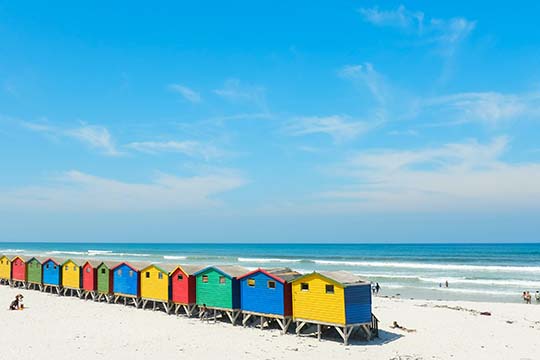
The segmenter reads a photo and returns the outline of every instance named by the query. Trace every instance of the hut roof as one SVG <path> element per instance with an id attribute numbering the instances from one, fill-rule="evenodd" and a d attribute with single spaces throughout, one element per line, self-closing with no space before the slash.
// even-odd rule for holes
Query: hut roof
<path id="1" fill-rule="evenodd" d="M 59 258 L 46 258 L 46 259 L 42 261 L 42 265 L 43 264 L 49 261 L 53 261 L 55 264 L 60 265 L 64 264 L 66 260 L 67 259 Z"/>
<path id="2" fill-rule="evenodd" d="M 49 259 L 44 257 L 31 256 L 33 257 L 28 257 L 30 258 L 26 261 L 28 262 L 32 260 L 33 259 L 35 259 L 41 264 L 47 260 Z"/>
<path id="3" fill-rule="evenodd" d="M 70 262 L 70 261 L 74 263 L 78 266 L 82 266 L 85 262 L 85 260 L 73 258 L 66 258 L 68 259 L 64 259 L 64 261 L 60 263 L 63 265 L 68 262 Z"/>
<path id="4" fill-rule="evenodd" d="M 208 269 L 213 269 L 219 272 L 228 277 L 235 278 L 239 277 L 245 274 L 250 271 L 248 269 L 241 266 L 235 265 L 219 265 L 215 266 L 208 266 L 194 273 L 194 275 L 198 275 Z"/>
<path id="5" fill-rule="evenodd" d="M 89 263 L 92 268 L 96 268 L 104 261 L 96 260 L 82 260 L 81 263 L 82 265 L 80 266 L 84 266 L 87 263 Z"/>
<path id="6" fill-rule="evenodd" d="M 121 263 L 117 263 L 112 269 L 115 269 L 124 264 L 136 271 L 139 271 L 153 264 L 149 263 L 150 262 L 119 262 Z"/>
<path id="7" fill-rule="evenodd" d="M 192 275 L 196 273 L 206 267 L 208 266 L 204 265 L 200 265 L 189 264 L 185 265 L 181 265 L 179 266 L 182 270 L 182 271 L 188 275 Z"/>
<path id="8" fill-rule="evenodd" d="M 299 277 L 291 281 L 298 281 L 305 277 L 315 274 L 317 274 L 329 280 L 330 281 L 338 284 L 345 287 L 352 285 L 369 284 L 369 282 L 363 278 L 354 274 L 350 272 L 344 271 L 324 271 L 320 272 L 313 272 Z"/>
<path id="9" fill-rule="evenodd" d="M 303 275 L 291 269 L 286 267 L 282 268 L 264 269 L 260 268 L 256 269 L 241 276 L 238 278 L 240 279 L 244 278 L 258 272 L 261 272 L 269 276 L 282 283 L 291 281 Z"/>
<path id="10" fill-rule="evenodd" d="M 14 259 L 19 258 L 25 262 L 26 262 L 31 259 L 31 257 L 20 255 L 16 255 L 11 258 L 11 261 L 16 260 Z"/>
<path id="11" fill-rule="evenodd" d="M 98 267 L 102 265 L 103 263 L 107 268 L 111 269 L 115 267 L 115 266 L 119 264 L 118 262 L 112 261 L 106 261 L 98 260 L 99 264 L 96 266 Z"/>

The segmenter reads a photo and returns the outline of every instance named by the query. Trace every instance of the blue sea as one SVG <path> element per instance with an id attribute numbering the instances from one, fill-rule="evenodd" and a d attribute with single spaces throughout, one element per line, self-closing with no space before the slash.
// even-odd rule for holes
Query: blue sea
<path id="1" fill-rule="evenodd" d="M 533 292 L 540 289 L 540 244 L 186 244 L 68 243 L 0 243 L 0 253 L 54 257 L 95 258 L 113 260 L 146 261 L 161 263 L 196 264 L 236 264 L 252 269 L 259 267 L 289 267 L 301 272 L 309 272 L 315 270 L 347 270 L 381 285 L 381 295 L 398 296 L 403 298 L 515 302 L 521 301 L 520 294 L 526 290 Z M 450 285 L 445 287 L 446 280 Z"/>

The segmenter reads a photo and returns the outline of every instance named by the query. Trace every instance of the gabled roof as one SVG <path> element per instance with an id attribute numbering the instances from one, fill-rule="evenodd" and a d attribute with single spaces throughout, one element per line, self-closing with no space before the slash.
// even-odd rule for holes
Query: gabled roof
<path id="1" fill-rule="evenodd" d="M 20 258 L 23 262 L 27 262 L 30 258 L 31 257 L 20 255 L 16 255 L 11 258 L 11 262 L 13 262 L 16 258 Z"/>
<path id="2" fill-rule="evenodd" d="M 99 260 L 98 263 L 99 264 L 95 267 L 100 267 L 102 264 L 106 266 L 108 269 L 112 269 L 118 265 L 119 264 L 118 262 L 110 261 L 103 261 Z"/>
<path id="3" fill-rule="evenodd" d="M 93 268 L 97 268 L 100 264 L 101 266 L 102 261 L 98 260 L 83 260 L 81 263 L 83 267 L 88 263 Z"/>
<path id="4" fill-rule="evenodd" d="M 5 257 L 9 260 L 11 261 L 8 255 L 0 254 L 0 258 L 4 258 Z"/>
<path id="5" fill-rule="evenodd" d="M 64 259 L 60 259 L 49 258 L 45 259 L 42 263 L 43 264 L 49 261 L 51 261 L 55 263 L 55 264 L 60 266 L 61 265 L 66 261 Z"/>
<path id="6" fill-rule="evenodd" d="M 260 268 L 256 269 L 241 276 L 237 279 L 242 279 L 246 277 L 250 276 L 258 272 L 263 273 L 268 276 L 281 283 L 289 282 L 303 275 L 293 270 L 285 267 L 283 268 L 264 269 Z"/>
<path id="7" fill-rule="evenodd" d="M 370 284 L 368 281 L 352 273 L 345 271 L 324 271 L 322 272 L 314 272 L 303 275 L 291 281 L 294 282 L 300 281 L 306 277 L 313 275 L 318 275 L 338 285 L 345 287 L 353 285 L 361 285 Z"/>
<path id="8" fill-rule="evenodd" d="M 145 262 L 120 262 L 111 269 L 114 270 L 119 267 L 123 265 L 125 265 L 129 267 L 133 270 L 135 271 L 139 271 L 151 265 L 151 263 Z"/>
<path id="9" fill-rule="evenodd" d="M 198 265 L 188 264 L 186 265 L 179 265 L 178 267 L 186 274 L 191 276 L 192 275 L 193 275 L 204 268 L 208 266 L 204 265 Z"/>
<path id="10" fill-rule="evenodd" d="M 38 257 L 34 256 L 32 257 L 28 257 L 30 258 L 26 261 L 28 262 L 32 261 L 34 259 L 36 260 L 41 264 L 47 260 L 49 258 L 42 257 Z"/>
<path id="11" fill-rule="evenodd" d="M 75 265 L 80 266 L 83 264 L 84 264 L 83 260 L 78 259 L 74 259 L 68 258 L 69 259 L 65 259 L 62 263 L 62 266 L 69 262 L 73 262 Z"/>
<path id="12" fill-rule="evenodd" d="M 212 269 L 216 271 L 229 278 L 236 278 L 243 275 L 249 271 L 248 269 L 237 265 L 219 265 L 215 266 L 208 266 L 200 270 L 193 274 L 193 275 L 197 276 L 202 273 L 210 269 Z"/>

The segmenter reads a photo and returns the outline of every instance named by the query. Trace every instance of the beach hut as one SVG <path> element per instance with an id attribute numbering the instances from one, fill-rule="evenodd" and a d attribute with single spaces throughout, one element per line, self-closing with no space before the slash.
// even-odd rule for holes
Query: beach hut
<path id="1" fill-rule="evenodd" d="M 61 279 L 62 287 L 62 291 L 64 295 L 68 295 L 81 297 L 82 295 L 81 268 L 79 260 L 67 259 L 62 263 L 61 272 L 62 272 Z"/>
<path id="2" fill-rule="evenodd" d="M 171 307 L 169 299 L 170 291 L 169 272 L 175 266 L 165 264 L 161 265 L 151 264 L 140 270 L 140 296 L 142 300 L 142 308 L 144 309 L 148 304 L 152 304 L 152 308 L 154 311 L 158 307 L 162 306 L 167 313 L 170 313 Z"/>
<path id="3" fill-rule="evenodd" d="M 296 333 L 299 334 L 306 325 L 317 325 L 317 335 L 320 341 L 322 331 L 329 327 L 334 327 L 344 341 L 346 346 L 354 329 L 362 328 L 368 340 L 378 332 L 377 319 L 372 315 L 371 286 L 369 282 L 349 272 L 341 271 L 331 272 L 314 272 L 297 278 L 292 281 L 293 319 L 296 323 Z"/>
<path id="4" fill-rule="evenodd" d="M 11 280 L 13 286 L 17 286 L 26 287 L 26 262 L 28 258 L 21 256 L 16 256 L 11 259 Z"/>
<path id="5" fill-rule="evenodd" d="M 241 308 L 243 316 L 242 322 L 244 326 L 255 317 L 259 317 L 261 330 L 266 322 L 269 326 L 272 321 L 276 321 L 282 330 L 282 333 L 286 333 L 292 321 L 292 303 L 291 286 L 290 282 L 302 275 L 301 274 L 288 268 L 278 268 L 265 270 L 259 268 L 239 277 L 240 284 L 241 304 Z"/>
<path id="6" fill-rule="evenodd" d="M 42 290 L 45 292 L 49 292 L 53 293 L 55 292 L 59 295 L 61 295 L 61 286 L 62 288 L 61 277 L 62 273 L 61 268 L 61 264 L 65 261 L 58 259 L 47 258 L 42 264 L 42 268 L 43 284 Z"/>
<path id="7" fill-rule="evenodd" d="M 137 307 L 139 307 L 140 303 L 140 269 L 145 268 L 150 264 L 146 263 L 132 263 L 122 262 L 114 267 L 112 270 L 113 274 L 113 284 L 114 304 L 123 299 L 125 304 L 131 303 Z"/>
<path id="8" fill-rule="evenodd" d="M 11 283 L 11 262 L 8 256 L 4 255 L 0 255 L 0 284 L 6 284 L 6 285 Z"/>
<path id="9" fill-rule="evenodd" d="M 82 295 L 81 298 L 88 299 L 89 297 L 94 301 L 96 297 L 97 277 L 97 268 L 101 263 L 100 261 L 86 260 L 83 264 L 81 268 Z"/>
<path id="10" fill-rule="evenodd" d="M 27 287 L 28 289 L 43 290 L 42 280 L 42 263 L 47 259 L 37 257 L 33 257 L 28 259 L 26 263 L 26 269 Z"/>
<path id="11" fill-rule="evenodd" d="M 238 277 L 248 272 L 246 268 L 240 266 L 230 265 L 223 265 L 221 266 L 209 266 L 195 273 L 196 281 L 196 302 L 199 308 L 205 304 L 208 309 L 213 311 L 213 318 L 216 322 L 218 314 L 222 319 L 225 313 L 234 326 L 240 313 L 240 291 Z"/>
<path id="12" fill-rule="evenodd" d="M 118 264 L 114 262 L 104 261 L 97 266 L 96 271 L 96 290 L 97 294 L 95 300 L 100 301 L 105 300 L 106 302 L 110 302 L 114 299 L 113 296 L 113 274 L 112 269 Z"/>
<path id="13" fill-rule="evenodd" d="M 196 277 L 193 275 L 204 268 L 204 266 L 196 265 L 176 265 L 169 268 L 170 287 L 171 291 L 170 298 L 172 303 L 175 307 L 175 312 L 177 315 L 180 309 L 184 309 L 186 315 L 191 316 L 194 314 L 197 307 L 196 302 Z"/>

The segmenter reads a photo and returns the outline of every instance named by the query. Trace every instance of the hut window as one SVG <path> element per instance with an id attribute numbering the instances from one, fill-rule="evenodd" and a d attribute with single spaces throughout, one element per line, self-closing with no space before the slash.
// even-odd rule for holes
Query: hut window
<path id="1" fill-rule="evenodd" d="M 219 283 L 221 284 L 225 284 L 226 280 L 225 282 L 225 276 L 220 276 L 219 279 Z"/>
<path id="2" fill-rule="evenodd" d="M 275 289 L 276 285 L 275 281 L 268 281 L 268 288 L 273 289 Z"/>
<path id="3" fill-rule="evenodd" d="M 204 283 L 208 283 L 208 277 L 207 275 L 203 275 L 202 278 L 202 282 Z"/>
<path id="4" fill-rule="evenodd" d="M 163 279 L 163 273 L 159 272 L 161 273 L 158 273 L 158 279 Z"/>
<path id="5" fill-rule="evenodd" d="M 118 276 L 121 277 L 122 275 L 122 271 L 120 268 L 117 272 Z"/>
<path id="6" fill-rule="evenodd" d="M 73 266 L 73 270 L 76 271 L 77 271 L 77 266 Z"/>
<path id="7" fill-rule="evenodd" d="M 304 291 L 309 291 L 309 284 L 307 283 L 301 283 L 301 290 Z"/>
<path id="8" fill-rule="evenodd" d="M 325 290 L 326 294 L 334 294 L 334 285 L 325 285 Z"/>
<path id="9" fill-rule="evenodd" d="M 88 266 L 86 269 L 87 274 L 88 273 L 90 273 L 90 269 Z"/>
<path id="10" fill-rule="evenodd" d="M 133 276 L 133 272 L 131 269 L 129 272 L 129 277 L 132 277 Z"/>
<path id="11" fill-rule="evenodd" d="M 102 268 L 101 271 L 102 274 L 105 274 L 106 273 L 106 269 Z"/>
<path id="12" fill-rule="evenodd" d="M 47 264 L 46 267 L 48 270 L 50 266 L 50 264 Z"/>
<path id="13" fill-rule="evenodd" d="M 54 265 L 53 268 L 55 271 L 57 269 L 57 265 Z"/>
<path id="14" fill-rule="evenodd" d="M 69 268 L 66 264 L 65 269 L 67 272 L 69 269 Z"/>
<path id="15" fill-rule="evenodd" d="M 146 278 L 150 278 L 150 272 L 146 272 L 146 274 L 145 272 Z"/>
<path id="16" fill-rule="evenodd" d="M 253 287 L 255 286 L 255 279 L 249 278 L 247 281 L 248 286 Z"/>
<path id="17" fill-rule="evenodd" d="M 181 274 L 177 275 L 177 279 L 178 281 L 182 281 L 183 280 L 183 276 L 184 275 Z"/>

